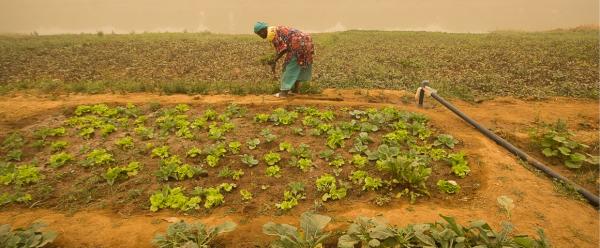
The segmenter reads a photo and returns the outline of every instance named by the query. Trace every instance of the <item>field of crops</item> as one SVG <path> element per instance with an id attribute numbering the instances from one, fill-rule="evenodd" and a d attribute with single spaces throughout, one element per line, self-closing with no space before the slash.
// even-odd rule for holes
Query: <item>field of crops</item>
<path id="1" fill-rule="evenodd" d="M 482 153 L 473 141 L 454 136 L 465 132 L 451 127 L 437 117 L 433 120 L 426 114 L 410 111 L 402 104 L 361 107 L 357 105 L 337 105 L 333 107 L 316 103 L 290 104 L 167 104 L 152 101 L 144 103 L 71 105 L 31 123 L 4 136 L 2 146 L 2 208 L 9 213 L 26 206 L 68 213 L 101 209 L 131 217 L 147 215 L 193 217 L 236 216 L 221 229 L 233 231 L 217 243 L 229 247 L 267 246 L 268 236 L 256 236 L 251 219 L 287 217 L 297 218 L 305 211 L 317 211 L 321 216 L 304 215 L 301 221 L 323 222 L 321 228 L 332 220 L 337 227 L 347 228 L 338 214 L 344 214 L 348 205 L 373 208 L 375 213 L 400 208 L 410 214 L 435 206 L 452 206 L 439 214 L 463 215 L 456 211 L 471 205 L 486 209 L 487 202 L 479 200 L 482 194 L 489 191 L 487 171 L 482 169 L 492 161 L 509 159 Z M 510 219 L 515 200 L 518 207 L 523 204 L 523 189 L 494 193 L 498 201 L 494 216 Z M 354 223 L 362 228 L 392 228 L 392 233 L 414 233 L 413 227 L 395 229 L 378 219 L 356 219 Z M 350 241 L 337 230 L 323 240 L 328 248 Z M 534 235 L 535 227 L 522 225 L 519 230 L 539 239 L 537 245 L 524 247 L 545 247 L 546 237 Z M 424 220 L 438 221 L 436 232 L 452 229 L 445 220 L 431 216 Z M 506 174 L 518 168 L 509 165 L 507 160 L 499 165 Z M 395 236 L 374 236 L 369 238 L 388 243 Z M 476 236 L 482 230 L 466 225 L 464 231 Z M 410 244 L 424 245 L 426 241 L 405 237 Z M 477 219 L 478 209 L 459 222 Z M 286 230 L 284 226 L 274 225 L 270 233 Z M 187 229 L 196 227 L 180 224 L 169 228 Z M 278 222 L 293 224 L 298 220 L 285 219 Z M 480 239 L 472 238 L 470 244 L 482 244 Z M 345 234 L 357 238 L 350 227 Z M 587 170 L 594 167 L 586 163 L 581 165 Z M 522 176 L 534 175 L 523 169 Z M 414 223 L 423 223 L 423 218 L 416 218 Z M 587 203 L 567 200 L 583 206 Z M 212 220 L 214 226 L 224 222 Z M 323 236 L 331 230 L 320 230 Z M 426 230 L 423 235 L 436 235 Z M 150 245 L 150 237 L 142 245 Z M 238 225 L 239 231 L 229 230 Z M 503 175 L 496 180 L 506 181 Z"/>
<path id="2" fill-rule="evenodd" d="M 551 96 L 565 96 L 598 98 L 597 84 L 599 80 L 598 30 L 529 33 L 500 32 L 487 34 L 448 34 L 444 33 L 355 31 L 314 35 L 316 50 L 313 84 L 305 90 L 313 92 L 321 88 L 376 88 L 413 90 L 420 81 L 428 79 L 447 94 L 469 100 L 500 96 L 513 96 L 543 98 Z M 158 92 L 199 94 L 216 93 L 248 94 L 269 93 L 278 89 L 267 65 L 261 64 L 261 59 L 273 52 L 268 44 L 256 36 L 244 35 L 220 35 L 205 33 L 181 34 L 85 35 L 30 36 L 0 36 L 0 92 L 29 89 L 55 94 L 60 91 L 93 93 L 106 92 Z"/>
<path id="3" fill-rule="evenodd" d="M 157 211 L 162 208 L 173 208 L 185 211 L 203 208 L 210 209 L 223 204 L 254 200 L 270 207 L 254 211 L 289 210 L 301 202 L 328 201 L 370 197 L 379 192 L 375 200 L 380 206 L 404 195 L 412 203 L 424 195 L 442 199 L 461 191 L 461 185 L 469 185 L 462 188 L 462 195 L 469 195 L 474 189 L 467 155 L 459 150 L 458 141 L 449 134 L 443 134 L 431 127 L 426 116 L 390 108 L 378 109 L 320 109 L 302 106 L 274 109 L 253 108 L 250 113 L 247 108 L 233 104 L 223 108 L 192 108 L 185 104 L 167 107 L 152 105 L 141 108 L 134 105 L 108 107 L 104 104 L 79 106 L 66 116 L 50 123 L 42 123 L 28 136 L 15 132 L 5 138 L 3 145 L 8 163 L 20 161 L 19 165 L 3 165 L 1 184 L 15 187 L 3 194 L 2 203 L 29 201 L 38 201 L 38 206 L 66 209 L 81 207 L 91 203 L 104 205 L 115 209 L 136 211 L 145 210 Z M 279 183 L 283 177 L 287 183 Z"/>
<path id="4" fill-rule="evenodd" d="M 424 108 L 415 107 L 413 91 L 422 80 L 429 79 L 435 89 L 474 119 L 596 195 L 600 186 L 600 114 L 598 110 L 599 50 L 597 29 L 531 33 L 448 34 L 444 33 L 353 31 L 315 35 L 317 52 L 313 82 L 302 87 L 303 94 L 280 100 L 267 94 L 278 90 L 278 83 L 263 61 L 272 49 L 256 36 L 206 34 L 95 34 L 44 36 L 0 35 L 0 247 L 291 247 L 295 248 L 426 247 L 596 247 L 600 239 L 599 212 L 569 185 L 553 180 L 497 145 L 429 97 Z"/>

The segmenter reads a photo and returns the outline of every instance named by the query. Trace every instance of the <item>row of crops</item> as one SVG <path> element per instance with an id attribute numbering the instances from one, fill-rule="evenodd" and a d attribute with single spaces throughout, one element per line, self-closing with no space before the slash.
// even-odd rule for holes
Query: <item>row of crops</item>
<path id="1" fill-rule="evenodd" d="M 537 229 L 538 237 L 513 234 L 513 226 L 507 222 L 503 222 L 500 230 L 495 230 L 489 224 L 482 220 L 473 221 L 469 224 L 464 226 L 460 224 L 452 217 L 440 215 L 444 220 L 431 223 L 410 224 L 404 227 L 390 225 L 383 218 L 371 218 L 359 216 L 344 229 L 338 230 L 331 230 L 327 225 L 333 220 L 329 216 L 306 212 L 301 215 L 299 228 L 290 224 L 269 222 L 264 224 L 262 228 L 266 241 L 267 235 L 276 237 L 270 242 L 256 240 L 256 244 L 263 243 L 274 248 L 302 248 L 337 247 L 341 248 L 370 247 L 495 247 L 538 248 L 552 247 L 542 229 Z M 215 226 L 209 226 L 199 222 L 195 223 L 188 223 L 181 221 L 169 226 L 164 234 L 157 234 L 152 241 L 155 247 L 166 248 L 191 247 L 226 247 L 225 237 L 218 236 L 231 232 L 236 233 L 237 224 L 229 221 Z M 54 242 L 58 234 L 53 231 L 44 229 L 45 223 L 35 223 L 28 227 L 11 230 L 9 225 L 0 226 L 0 245 L 4 247 L 44 247 Z"/>

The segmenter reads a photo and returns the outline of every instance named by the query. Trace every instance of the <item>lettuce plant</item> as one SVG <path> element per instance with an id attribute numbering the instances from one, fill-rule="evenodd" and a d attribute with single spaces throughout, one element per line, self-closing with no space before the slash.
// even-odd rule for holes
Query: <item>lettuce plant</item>
<path id="1" fill-rule="evenodd" d="M 337 156 L 335 159 L 329 162 L 329 166 L 335 167 L 336 168 L 340 168 L 345 164 L 345 160 L 341 156 Z"/>
<path id="2" fill-rule="evenodd" d="M 364 183 L 364 179 L 368 176 L 368 173 L 366 171 L 358 170 L 356 171 L 352 171 L 350 177 L 349 177 L 352 182 L 360 185 Z"/>
<path id="3" fill-rule="evenodd" d="M 183 180 L 187 178 L 193 178 L 201 174 L 205 174 L 206 172 L 204 169 L 194 166 L 188 164 L 184 164 L 181 160 L 177 155 L 173 155 L 173 156 L 160 160 L 159 169 L 156 173 L 157 177 L 162 180 L 167 181 L 172 178 L 176 180 Z"/>
<path id="4" fill-rule="evenodd" d="M 206 109 L 202 115 L 203 118 L 210 121 L 215 120 L 218 114 L 217 112 L 212 109 Z"/>
<path id="5" fill-rule="evenodd" d="M 276 165 L 272 165 L 274 166 L 268 166 L 265 171 L 265 174 L 268 176 L 277 178 L 281 177 L 280 171 L 281 171 L 280 167 Z"/>
<path id="6" fill-rule="evenodd" d="M 162 146 L 160 147 L 154 148 L 151 153 L 151 157 L 157 157 L 163 159 L 168 158 L 170 155 L 169 151 L 170 147 L 168 146 Z"/>
<path id="7" fill-rule="evenodd" d="M 333 111 L 329 110 L 324 111 L 320 112 L 317 115 L 320 120 L 325 121 L 333 121 L 335 119 L 335 115 Z"/>
<path id="8" fill-rule="evenodd" d="M 320 158 L 325 160 L 328 161 L 331 159 L 335 152 L 336 151 L 334 151 L 330 149 L 325 149 L 318 155 L 319 157 Z"/>
<path id="9" fill-rule="evenodd" d="M 192 147 L 186 152 L 186 156 L 191 158 L 195 158 L 203 154 L 201 149 L 196 147 Z"/>
<path id="10" fill-rule="evenodd" d="M 63 150 L 68 146 L 68 142 L 66 141 L 55 141 L 51 143 L 50 147 L 52 152 L 62 151 Z"/>
<path id="11" fill-rule="evenodd" d="M 116 145 L 123 150 L 128 150 L 134 148 L 133 138 L 129 136 L 126 136 L 116 141 L 115 144 Z"/>
<path id="12" fill-rule="evenodd" d="M 115 160 L 112 154 L 110 153 L 105 149 L 95 149 L 86 155 L 86 157 L 84 161 L 82 161 L 81 165 L 85 167 L 96 166 L 107 165 L 115 162 Z"/>
<path id="13" fill-rule="evenodd" d="M 264 138 L 266 142 L 266 143 L 270 143 L 277 139 L 279 137 L 271 133 L 272 132 L 268 129 L 266 128 L 261 130 L 261 134 Z"/>
<path id="14" fill-rule="evenodd" d="M 228 146 L 229 150 L 232 154 L 238 154 L 241 148 L 241 143 L 238 141 L 231 141 L 233 142 L 229 142 Z"/>
<path id="15" fill-rule="evenodd" d="M 215 167 L 217 166 L 220 159 L 218 156 L 212 155 L 208 155 L 205 160 L 207 164 L 211 167 Z"/>
<path id="16" fill-rule="evenodd" d="M 313 163 L 312 160 L 304 158 L 302 158 L 297 161 L 296 166 L 302 170 L 303 172 L 307 172 L 313 167 Z"/>
<path id="17" fill-rule="evenodd" d="M 190 128 L 195 129 L 203 129 L 207 127 L 207 120 L 203 118 L 197 118 L 190 124 Z"/>
<path id="18" fill-rule="evenodd" d="M 74 157 L 70 154 L 65 152 L 61 152 L 51 156 L 49 160 L 49 163 L 52 168 L 57 168 L 61 167 L 70 162 L 73 161 Z"/>
<path id="19" fill-rule="evenodd" d="M 134 132 L 144 140 L 148 140 L 154 138 L 154 133 L 153 129 L 148 128 L 144 126 L 140 125 L 134 129 Z"/>
<path id="20" fill-rule="evenodd" d="M 254 120 L 257 123 L 264 123 L 268 121 L 269 119 L 269 114 L 260 113 L 255 115 Z"/>
<path id="21" fill-rule="evenodd" d="M 326 143 L 329 148 L 334 149 L 335 149 L 339 147 L 344 147 L 344 140 L 345 138 L 346 140 L 347 136 L 342 130 L 339 129 L 335 129 L 337 130 L 332 130 L 327 138 L 327 142 Z"/>
<path id="22" fill-rule="evenodd" d="M 447 147 L 451 149 L 453 149 L 455 145 L 459 143 L 452 135 L 446 134 L 439 134 L 433 144 L 434 146 L 438 146 L 442 145 Z"/>
<path id="23" fill-rule="evenodd" d="M 243 154 L 241 158 L 241 160 L 242 162 L 250 167 L 253 167 L 257 165 L 260 162 L 251 155 L 247 154 Z"/>
<path id="24" fill-rule="evenodd" d="M 222 183 L 221 185 L 214 187 L 207 188 L 195 187 L 193 194 L 204 199 L 204 207 L 208 209 L 214 207 L 218 206 L 224 203 L 224 196 L 221 191 L 229 192 L 233 190 L 237 186 L 236 184 Z"/>
<path id="25" fill-rule="evenodd" d="M 184 113 L 190 110 L 190 109 L 189 105 L 185 104 L 179 104 L 175 106 L 175 110 L 179 112 L 180 113 Z"/>
<path id="26" fill-rule="evenodd" d="M 240 190 L 240 194 L 242 198 L 243 201 L 249 201 L 253 199 L 253 196 L 251 192 L 245 189 L 241 189 L 243 190 Z"/>
<path id="27" fill-rule="evenodd" d="M 263 158 L 266 163 L 271 166 L 277 164 L 281 159 L 280 155 L 278 153 L 272 152 L 268 152 L 270 153 L 265 154 Z"/>
<path id="28" fill-rule="evenodd" d="M 470 167 L 468 166 L 468 162 L 465 158 L 465 153 L 461 151 L 462 152 L 456 153 L 452 153 L 447 156 L 448 157 L 448 161 L 451 165 L 451 171 L 456 175 L 462 178 L 466 177 L 470 172 Z"/>
<path id="29" fill-rule="evenodd" d="M 287 142 L 283 142 L 279 144 L 279 149 L 280 151 L 284 151 L 291 152 L 293 150 L 293 146 L 289 143 Z"/>
<path id="30" fill-rule="evenodd" d="M 347 193 L 347 189 L 343 187 L 338 187 L 334 176 L 328 174 L 324 174 L 324 175 L 318 178 L 315 183 L 318 191 L 325 192 L 321 197 L 322 201 L 326 201 L 330 199 L 333 200 L 337 200 L 341 199 L 345 197 Z"/>
<path id="31" fill-rule="evenodd" d="M 217 185 L 217 189 L 222 190 L 224 190 L 226 192 L 230 192 L 238 186 L 234 183 L 221 183 L 218 187 Z"/>
<path id="32" fill-rule="evenodd" d="M 273 122 L 276 125 L 289 125 L 294 123 L 294 122 L 298 117 L 298 113 L 294 111 L 288 111 L 283 108 L 278 108 L 274 110 L 273 110 L 272 114 L 269 117 L 269 121 Z"/>
<path id="33" fill-rule="evenodd" d="M 312 156 L 312 151 L 310 150 L 310 146 L 306 144 L 300 144 L 299 146 L 293 149 L 292 148 L 291 155 L 301 158 L 305 158 L 310 159 Z"/>
<path id="34" fill-rule="evenodd" d="M 137 162 L 131 162 L 126 166 L 121 166 L 112 168 L 108 168 L 104 175 L 104 177 L 109 185 L 113 185 L 115 181 L 121 178 L 126 178 L 137 175 L 140 169 L 142 168 L 141 163 Z"/>
<path id="35" fill-rule="evenodd" d="M 363 190 L 370 190 L 374 191 L 383 186 L 383 182 L 380 178 L 376 178 L 368 176 L 367 175 L 364 179 Z"/>
<path id="36" fill-rule="evenodd" d="M 288 210 L 298 205 L 298 201 L 306 198 L 304 186 L 304 184 L 300 182 L 295 182 L 288 184 L 287 188 L 284 192 L 284 196 L 282 202 L 276 204 L 276 208 L 283 210 Z"/>
<path id="37" fill-rule="evenodd" d="M 441 192 L 443 192 L 449 194 L 454 194 L 460 192 L 461 187 L 460 186 L 456 181 L 450 180 L 445 180 L 439 179 L 436 185 Z"/>
<path id="38" fill-rule="evenodd" d="M 259 144 L 261 143 L 259 139 L 258 138 L 255 138 L 248 140 L 246 143 L 249 149 L 252 150 L 256 149 Z"/>
<path id="39" fill-rule="evenodd" d="M 363 168 L 368 162 L 368 159 L 365 157 L 364 157 L 359 154 L 354 154 L 352 158 L 352 163 L 355 167 L 359 168 Z"/>
<path id="40" fill-rule="evenodd" d="M 107 124 L 102 124 L 100 127 L 100 133 L 103 137 L 107 137 L 110 134 L 116 131 L 117 130 L 116 126 L 112 124 L 106 123 Z"/>

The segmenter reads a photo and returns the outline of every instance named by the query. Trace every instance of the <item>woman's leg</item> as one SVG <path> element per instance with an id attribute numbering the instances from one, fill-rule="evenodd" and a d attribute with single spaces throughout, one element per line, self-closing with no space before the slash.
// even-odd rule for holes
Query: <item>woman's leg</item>
<path id="1" fill-rule="evenodd" d="M 300 85 L 300 81 L 297 80 L 294 85 L 291 91 L 293 93 L 299 93 Z"/>
<path id="2" fill-rule="evenodd" d="M 305 67 L 300 69 L 300 71 L 296 81 L 292 90 L 293 93 L 299 93 L 301 82 L 307 82 L 311 80 L 312 76 L 312 64 L 310 64 Z"/>
<path id="3" fill-rule="evenodd" d="M 300 74 L 301 70 L 300 66 L 297 63 L 297 61 L 295 57 L 293 57 L 286 66 L 281 79 L 281 84 L 280 89 L 282 92 L 291 90 L 294 86 Z"/>

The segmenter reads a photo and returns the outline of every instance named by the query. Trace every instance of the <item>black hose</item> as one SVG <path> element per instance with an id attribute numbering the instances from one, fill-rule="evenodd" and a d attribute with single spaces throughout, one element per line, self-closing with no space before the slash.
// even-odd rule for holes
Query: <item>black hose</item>
<path id="1" fill-rule="evenodd" d="M 560 180 L 570 185 L 587 199 L 589 203 L 595 207 L 599 207 L 599 198 L 589 191 L 573 182 L 567 178 L 559 174 L 539 161 L 527 154 L 510 143 L 479 124 L 475 121 L 463 113 L 450 103 L 432 91 L 431 96 L 464 120 L 473 126 L 487 137 L 493 140 L 498 144 L 505 148 L 518 157 L 534 166 L 535 168 L 540 170 L 552 177 Z"/>

